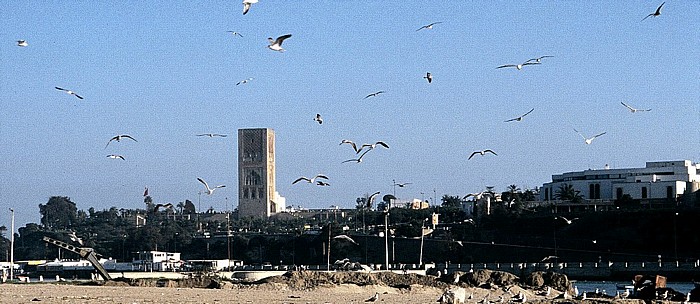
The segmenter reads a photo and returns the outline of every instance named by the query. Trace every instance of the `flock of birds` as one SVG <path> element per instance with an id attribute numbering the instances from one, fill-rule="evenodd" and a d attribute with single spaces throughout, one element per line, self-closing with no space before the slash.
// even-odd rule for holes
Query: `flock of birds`
<path id="1" fill-rule="evenodd" d="M 390 148 L 384 141 L 377 141 L 373 143 L 358 145 L 352 141 L 344 139 L 339 145 L 346 144 L 353 148 L 354 156 L 341 162 L 344 163 L 361 163 L 367 155 L 377 147 Z M 543 65 L 548 59 L 556 57 L 551 55 L 544 55 L 528 59 L 521 63 L 505 64 L 496 67 L 496 69 L 503 69 L 512 68 L 521 72 L 525 67 Z M 284 52 L 283 43 L 293 35 L 285 34 L 275 38 L 269 37 L 267 49 L 278 52 Z M 291 183 L 296 184 L 302 181 L 319 186 L 329 186 L 328 177 L 322 174 L 309 178 L 302 176 Z M 473 151 L 466 160 L 471 160 L 476 156 L 499 155 L 492 149 L 487 148 Z M 596 139 L 606 134 L 606 132 L 600 132 L 588 138 L 575 128 L 573 130 L 581 137 L 586 145 L 590 145 Z M 105 147 L 106 150 L 112 142 L 120 142 L 125 138 L 137 143 L 135 138 L 127 134 L 119 134 L 109 139 Z M 216 189 L 225 187 L 225 185 L 219 185 L 212 188 L 201 178 L 196 178 L 204 187 L 204 193 L 211 195 Z M 86 98 L 71 89 L 55 86 L 55 89 L 81 100 Z M 536 109 L 532 108 L 520 116 L 503 121 L 508 123 L 513 122 L 521 122 Z M 243 15 L 247 15 L 257 0 L 243 0 Z M 416 32 L 433 29 L 444 22 L 433 22 L 417 28 Z M 636 108 L 624 102 L 620 103 L 632 113 L 647 112 L 652 110 Z M 653 12 L 644 17 L 642 21 L 648 18 L 660 16 L 664 2 Z M 374 98 L 386 93 L 385 89 L 366 94 L 363 99 Z M 225 137 L 228 135 L 216 133 L 204 133 L 195 135 L 201 137 Z M 107 155 L 107 158 L 125 161 L 126 157 L 120 154 L 113 153 Z M 434 77 L 429 71 L 422 77 L 429 84 L 433 83 Z M 318 112 L 312 120 L 320 125 L 324 122 L 322 115 Z M 240 80 L 235 85 L 243 85 L 253 81 L 253 77 Z M 25 40 L 17 40 L 17 47 L 28 47 L 29 43 Z M 235 37 L 244 37 L 241 33 L 234 31 L 226 31 Z"/>

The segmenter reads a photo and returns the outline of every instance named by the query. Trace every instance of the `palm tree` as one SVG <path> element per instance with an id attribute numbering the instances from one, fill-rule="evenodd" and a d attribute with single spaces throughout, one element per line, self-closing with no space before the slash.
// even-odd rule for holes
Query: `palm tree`
<path id="1" fill-rule="evenodd" d="M 581 195 L 579 190 L 574 189 L 574 187 L 570 184 L 562 184 L 559 188 L 555 193 L 555 198 L 561 200 L 569 201 L 577 203 L 582 201 L 583 200 L 583 196 Z"/>

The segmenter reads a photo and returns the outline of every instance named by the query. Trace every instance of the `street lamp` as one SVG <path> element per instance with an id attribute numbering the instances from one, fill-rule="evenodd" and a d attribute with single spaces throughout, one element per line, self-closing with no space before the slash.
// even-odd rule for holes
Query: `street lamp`
<path id="1" fill-rule="evenodd" d="M 10 254 L 10 281 L 13 281 L 14 271 L 14 221 L 15 223 L 14 209 L 10 207 L 11 215 L 11 237 L 10 241 L 11 245 Z"/>
<path id="2" fill-rule="evenodd" d="M 421 226 L 421 238 L 420 249 L 419 262 L 419 266 L 422 266 L 423 264 L 423 252 L 424 244 L 425 226 L 424 224 L 430 219 L 426 218 L 422 221 Z"/>

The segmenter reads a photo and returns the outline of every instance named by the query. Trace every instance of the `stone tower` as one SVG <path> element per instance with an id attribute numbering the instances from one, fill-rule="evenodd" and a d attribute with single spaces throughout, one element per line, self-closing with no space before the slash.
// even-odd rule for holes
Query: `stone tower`
<path id="1" fill-rule="evenodd" d="M 254 129 L 238 129 L 238 166 L 239 188 L 239 199 L 238 214 L 239 218 L 249 217 L 266 218 L 281 211 L 275 201 L 275 139 L 274 130 L 266 128 L 258 128 Z"/>

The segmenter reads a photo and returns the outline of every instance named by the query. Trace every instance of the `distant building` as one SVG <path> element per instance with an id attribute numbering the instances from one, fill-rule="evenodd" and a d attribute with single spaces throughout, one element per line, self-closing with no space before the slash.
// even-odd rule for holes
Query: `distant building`
<path id="1" fill-rule="evenodd" d="M 688 160 L 674 161 L 648 162 L 644 168 L 611 169 L 607 166 L 603 169 L 592 169 L 553 175 L 552 182 L 545 183 L 540 190 L 540 201 L 557 201 L 557 191 L 564 185 L 570 185 L 579 192 L 587 203 L 609 203 L 626 195 L 643 203 L 665 203 L 676 202 L 679 197 L 687 192 L 691 193 L 700 190 L 700 165 L 695 164 Z"/>
<path id="2" fill-rule="evenodd" d="M 284 210 L 284 199 L 276 193 L 275 182 L 275 135 L 273 129 L 261 128 L 254 129 L 238 129 L 238 162 L 239 196 L 238 214 L 239 218 L 250 217 L 267 218 Z"/>

